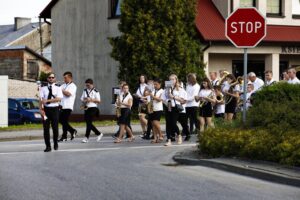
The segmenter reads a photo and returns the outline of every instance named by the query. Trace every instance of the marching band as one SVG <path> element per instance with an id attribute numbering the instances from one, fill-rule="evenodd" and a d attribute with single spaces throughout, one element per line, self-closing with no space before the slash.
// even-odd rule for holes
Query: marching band
<path id="1" fill-rule="evenodd" d="M 251 96 L 262 88 L 275 84 L 272 71 L 265 71 L 265 78 L 266 82 L 256 76 L 253 71 L 248 74 L 248 81 L 246 91 L 246 99 L 243 99 L 243 77 L 236 77 L 224 70 L 219 70 L 220 79 L 217 79 L 217 72 L 210 72 L 209 77 L 202 79 L 201 84 L 197 84 L 197 76 L 193 73 L 188 73 L 186 87 L 178 78 L 174 73 L 169 76 L 169 80 L 164 82 L 164 88 L 162 87 L 163 83 L 160 79 L 148 80 L 144 74 L 139 77 L 139 86 L 135 93 L 131 95 L 128 84 L 124 81 L 120 81 L 120 87 L 116 93 L 115 106 L 115 111 L 119 128 L 118 132 L 113 137 L 115 138 L 114 143 L 121 143 L 126 132 L 126 138 L 130 143 L 135 140 L 131 126 L 131 116 L 132 108 L 136 102 L 138 109 L 138 114 L 143 133 L 142 139 L 152 139 L 150 143 L 160 143 L 165 140 L 164 135 L 161 130 L 160 118 L 164 115 L 165 119 L 166 133 L 166 142 L 163 146 L 171 146 L 173 141 L 180 145 L 183 141 L 182 136 L 185 135 L 184 141 L 189 141 L 192 133 L 202 133 L 205 129 L 214 127 L 214 119 L 222 119 L 228 122 L 232 122 L 236 113 L 242 110 L 242 102 L 246 101 L 246 110 L 251 106 Z M 46 147 L 45 152 L 52 151 L 49 132 L 50 123 L 53 130 L 53 136 L 54 150 L 58 150 L 58 142 L 67 141 L 67 137 L 68 131 L 71 135 L 70 140 L 75 138 L 77 131 L 69 123 L 69 118 L 73 110 L 76 94 L 77 87 L 73 81 L 72 72 L 64 72 L 64 84 L 57 86 L 54 73 L 49 74 L 47 78 L 47 84 L 39 89 L 40 110 L 43 120 L 44 138 Z M 93 131 L 97 136 L 96 141 L 98 142 L 102 139 L 103 135 L 93 124 L 94 118 L 100 114 L 98 106 L 101 102 L 100 92 L 94 87 L 94 83 L 92 79 L 87 79 L 80 99 L 82 103 L 80 107 L 84 112 L 84 117 L 86 124 L 86 133 L 82 143 L 87 143 L 89 140 L 90 132 Z M 284 81 L 291 84 L 300 84 L 300 82 L 296 75 L 295 69 L 289 69 L 284 76 Z M 63 133 L 58 141 L 59 131 L 58 125 L 59 121 L 62 125 Z M 179 129 L 177 123 L 180 123 L 182 130 Z M 152 138 L 150 135 L 152 131 Z"/>

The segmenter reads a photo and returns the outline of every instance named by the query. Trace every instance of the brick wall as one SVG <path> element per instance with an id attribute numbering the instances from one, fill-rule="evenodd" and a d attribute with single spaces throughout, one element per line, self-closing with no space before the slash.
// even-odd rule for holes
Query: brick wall
<path id="1" fill-rule="evenodd" d="M 36 83 L 34 82 L 24 81 L 9 79 L 8 82 L 8 97 L 11 98 L 36 98 L 36 96 L 38 93 L 37 88 L 38 88 Z"/>

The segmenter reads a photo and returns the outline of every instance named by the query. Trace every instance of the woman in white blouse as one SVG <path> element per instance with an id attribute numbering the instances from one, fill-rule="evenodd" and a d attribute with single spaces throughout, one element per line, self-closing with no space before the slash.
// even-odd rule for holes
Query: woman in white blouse
<path id="1" fill-rule="evenodd" d="M 185 103 L 185 99 L 181 96 L 182 92 L 179 91 L 184 89 L 180 88 L 177 76 L 173 74 L 169 76 L 169 81 L 173 82 L 172 83 L 172 87 L 170 88 L 166 88 L 164 91 L 163 96 L 164 104 L 165 104 L 167 108 L 165 114 L 166 122 L 166 126 L 167 142 L 164 146 L 170 146 L 173 144 L 170 142 L 175 141 L 175 136 L 178 129 L 177 124 L 178 119 L 179 115 L 179 109 L 178 109 L 182 103 Z M 178 138 L 178 144 L 182 144 L 182 137 L 179 133 Z"/>
<path id="2" fill-rule="evenodd" d="M 153 112 L 149 114 L 149 120 L 152 124 L 153 133 L 154 139 L 150 142 L 153 143 L 158 143 L 163 141 L 163 135 L 161 131 L 160 119 L 163 113 L 163 107 L 162 98 L 161 98 L 164 91 L 161 88 L 161 82 L 159 79 L 155 79 L 154 82 L 154 92 L 153 90 L 151 94 L 150 92 L 151 101 L 149 102 L 152 103 L 153 108 Z"/>
<path id="3" fill-rule="evenodd" d="M 125 132 L 125 129 L 129 136 L 129 137 L 128 141 L 130 142 L 134 140 L 134 137 L 130 128 L 131 107 L 132 107 L 133 100 L 132 96 L 129 91 L 129 86 L 126 84 L 125 83 L 122 87 L 122 92 L 123 92 L 116 103 L 121 109 L 121 115 L 118 119 L 118 123 L 120 127 L 120 132 L 119 137 L 113 142 L 117 143 L 121 143 Z"/>
<path id="4" fill-rule="evenodd" d="M 226 79 L 229 84 L 230 85 L 226 87 L 223 92 L 225 96 L 225 120 L 231 122 L 234 115 L 236 111 L 238 99 L 239 99 L 239 88 L 238 83 L 234 75 L 230 74 L 226 76 Z"/>
<path id="5" fill-rule="evenodd" d="M 200 120 L 200 132 L 203 132 L 204 130 L 205 125 L 206 123 L 208 127 L 213 127 L 212 119 L 213 111 L 213 104 L 215 104 L 216 99 L 215 94 L 213 90 L 212 86 L 209 79 L 208 78 L 204 78 L 201 85 L 201 89 L 197 97 L 194 98 L 201 103 L 199 104 L 200 108 L 199 112 Z"/>

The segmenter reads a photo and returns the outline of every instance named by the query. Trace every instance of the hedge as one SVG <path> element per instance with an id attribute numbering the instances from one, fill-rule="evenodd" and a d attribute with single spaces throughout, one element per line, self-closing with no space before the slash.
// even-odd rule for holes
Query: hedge
<path id="1" fill-rule="evenodd" d="M 300 85 L 292 85 L 284 83 L 279 83 L 272 86 L 266 87 L 257 93 L 253 99 L 253 107 L 249 109 L 247 116 L 248 116 L 248 120 L 246 126 L 242 126 L 242 124 L 236 123 L 232 126 L 220 126 L 214 129 L 209 129 L 200 135 L 199 136 L 199 149 L 201 153 L 213 157 L 218 157 L 222 156 L 231 157 L 237 157 L 278 162 L 284 164 L 296 166 L 300 166 L 300 111 Z"/>

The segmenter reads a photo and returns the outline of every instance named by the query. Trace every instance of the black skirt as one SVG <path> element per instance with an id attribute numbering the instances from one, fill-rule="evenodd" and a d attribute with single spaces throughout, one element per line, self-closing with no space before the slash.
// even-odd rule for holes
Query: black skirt
<path id="1" fill-rule="evenodd" d="M 199 109 L 199 116 L 202 117 L 212 117 L 213 115 L 213 111 L 211 102 L 208 102 Z"/>
<path id="2" fill-rule="evenodd" d="M 153 113 L 149 114 L 149 120 L 152 121 L 157 120 L 155 121 L 160 121 L 161 117 L 163 113 L 163 111 L 154 111 Z"/>
<path id="3" fill-rule="evenodd" d="M 235 113 L 236 111 L 237 103 L 237 99 L 233 97 L 229 103 L 225 105 L 225 113 Z"/>
<path id="4" fill-rule="evenodd" d="M 120 124 L 124 124 L 128 126 L 130 125 L 131 111 L 129 108 L 121 108 L 121 115 L 118 119 L 118 123 Z"/>

